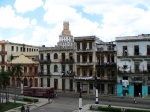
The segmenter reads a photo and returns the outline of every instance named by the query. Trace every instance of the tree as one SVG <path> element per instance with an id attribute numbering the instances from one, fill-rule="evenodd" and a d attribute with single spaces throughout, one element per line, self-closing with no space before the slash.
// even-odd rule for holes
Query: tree
<path id="1" fill-rule="evenodd" d="M 6 102 L 8 102 L 7 91 L 7 89 L 6 89 L 9 84 L 10 79 L 10 75 L 11 75 L 10 71 L 5 71 L 1 70 L 0 73 L 0 88 L 1 86 L 2 90 L 6 90 L 5 91 L 6 96 L 5 94 L 6 97 Z M 0 96 L 0 104 L 1 102 L 1 94 Z M 3 102 L 3 98 L 2 96 L 2 100 Z"/>
<path id="2" fill-rule="evenodd" d="M 17 85 L 18 87 L 21 80 L 20 78 L 22 75 L 22 69 L 23 71 L 22 66 L 21 64 L 17 64 L 13 66 L 12 69 L 12 77 L 16 77 L 17 81 Z M 14 102 L 16 103 L 16 86 L 15 89 L 15 98 Z"/>

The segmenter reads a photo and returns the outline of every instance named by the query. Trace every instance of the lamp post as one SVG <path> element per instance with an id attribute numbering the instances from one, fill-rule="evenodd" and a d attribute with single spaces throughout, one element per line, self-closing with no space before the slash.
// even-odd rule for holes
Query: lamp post
<path id="1" fill-rule="evenodd" d="M 80 90 L 79 101 L 79 112 L 82 112 L 82 88 L 80 86 Z"/>
<path id="2" fill-rule="evenodd" d="M 95 104 L 99 104 L 98 97 L 98 93 L 97 80 L 97 76 L 95 74 L 95 82 L 96 94 L 96 99 Z"/>

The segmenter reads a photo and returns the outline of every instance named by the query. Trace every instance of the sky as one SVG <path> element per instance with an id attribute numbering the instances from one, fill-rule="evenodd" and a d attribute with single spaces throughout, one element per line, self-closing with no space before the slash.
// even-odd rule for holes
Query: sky
<path id="1" fill-rule="evenodd" d="M 0 40 L 7 40 L 11 42 L 28 44 L 31 45 L 35 45 L 40 46 L 45 45 L 48 47 L 56 46 L 60 36 L 63 28 L 63 22 L 69 22 L 69 26 L 71 33 L 74 37 L 83 36 L 95 36 L 106 42 L 111 41 L 115 41 L 115 37 L 128 36 L 136 36 L 142 34 L 150 34 L 150 0 L 0 0 Z"/>

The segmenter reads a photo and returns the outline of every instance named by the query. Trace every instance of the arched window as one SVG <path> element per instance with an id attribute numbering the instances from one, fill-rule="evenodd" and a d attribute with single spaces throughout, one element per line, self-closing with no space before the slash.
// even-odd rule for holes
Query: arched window
<path id="1" fill-rule="evenodd" d="M 54 72 L 58 72 L 58 69 L 57 65 L 54 65 Z"/>
<path id="2" fill-rule="evenodd" d="M 30 87 L 32 87 L 32 78 L 30 78 Z"/>
<path id="3" fill-rule="evenodd" d="M 58 59 L 58 56 L 56 52 L 54 55 L 54 59 Z"/>
<path id="4" fill-rule="evenodd" d="M 24 86 L 28 86 L 27 83 L 27 78 L 24 78 Z"/>

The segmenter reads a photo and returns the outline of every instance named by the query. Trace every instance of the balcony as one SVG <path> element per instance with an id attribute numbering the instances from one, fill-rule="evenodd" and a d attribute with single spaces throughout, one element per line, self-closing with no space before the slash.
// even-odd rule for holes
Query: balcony
<path id="1" fill-rule="evenodd" d="M 113 47 L 109 47 L 108 49 L 107 47 L 107 51 L 114 51 L 114 48 Z"/>
<path id="2" fill-rule="evenodd" d="M 74 79 L 77 80 L 95 80 L 95 77 L 91 76 L 75 76 Z"/>
<path id="3" fill-rule="evenodd" d="M 143 83 L 144 82 L 142 78 L 143 77 L 134 77 L 131 82 L 132 83 Z"/>
<path id="4" fill-rule="evenodd" d="M 76 52 L 84 52 L 82 53 L 87 52 L 93 52 L 93 49 L 91 48 L 87 48 L 85 49 L 77 49 Z"/>
<path id="5" fill-rule="evenodd" d="M 0 53 L 0 55 L 6 55 L 7 53 L 7 51 L 1 50 Z"/>
<path id="6" fill-rule="evenodd" d="M 74 59 L 65 59 L 67 60 L 63 59 L 62 58 L 61 64 L 73 64 L 74 63 Z"/>
<path id="7" fill-rule="evenodd" d="M 98 80 L 103 81 L 117 81 L 117 77 L 113 76 L 104 76 L 102 77 L 97 77 Z"/>
<path id="8" fill-rule="evenodd" d="M 64 72 L 64 71 L 61 73 L 62 77 L 62 78 L 69 77 L 74 77 L 75 76 L 75 72 L 71 71 Z"/>
<path id="9" fill-rule="evenodd" d="M 83 66 L 89 66 L 93 65 L 93 62 L 87 62 L 83 61 L 85 62 L 76 62 L 76 65 Z"/>
<path id="10" fill-rule="evenodd" d="M 41 76 L 47 76 L 51 77 L 51 73 L 43 72 L 39 72 L 38 75 Z"/>
<path id="11" fill-rule="evenodd" d="M 38 76 L 38 73 L 32 72 L 34 73 L 30 72 L 27 72 L 29 73 L 23 73 L 22 76 L 25 77 L 27 76 L 30 77 Z"/>
<path id="12" fill-rule="evenodd" d="M 1 60 L 0 65 L 6 65 L 8 63 L 4 61 L 2 61 Z"/>
<path id="13" fill-rule="evenodd" d="M 50 64 L 51 62 L 51 60 L 46 59 L 48 60 L 44 59 L 45 60 L 40 59 L 39 62 L 41 64 Z"/>
<path id="14" fill-rule="evenodd" d="M 116 63 L 114 62 L 107 62 L 101 63 L 97 62 L 96 65 L 96 67 L 117 67 Z"/>

